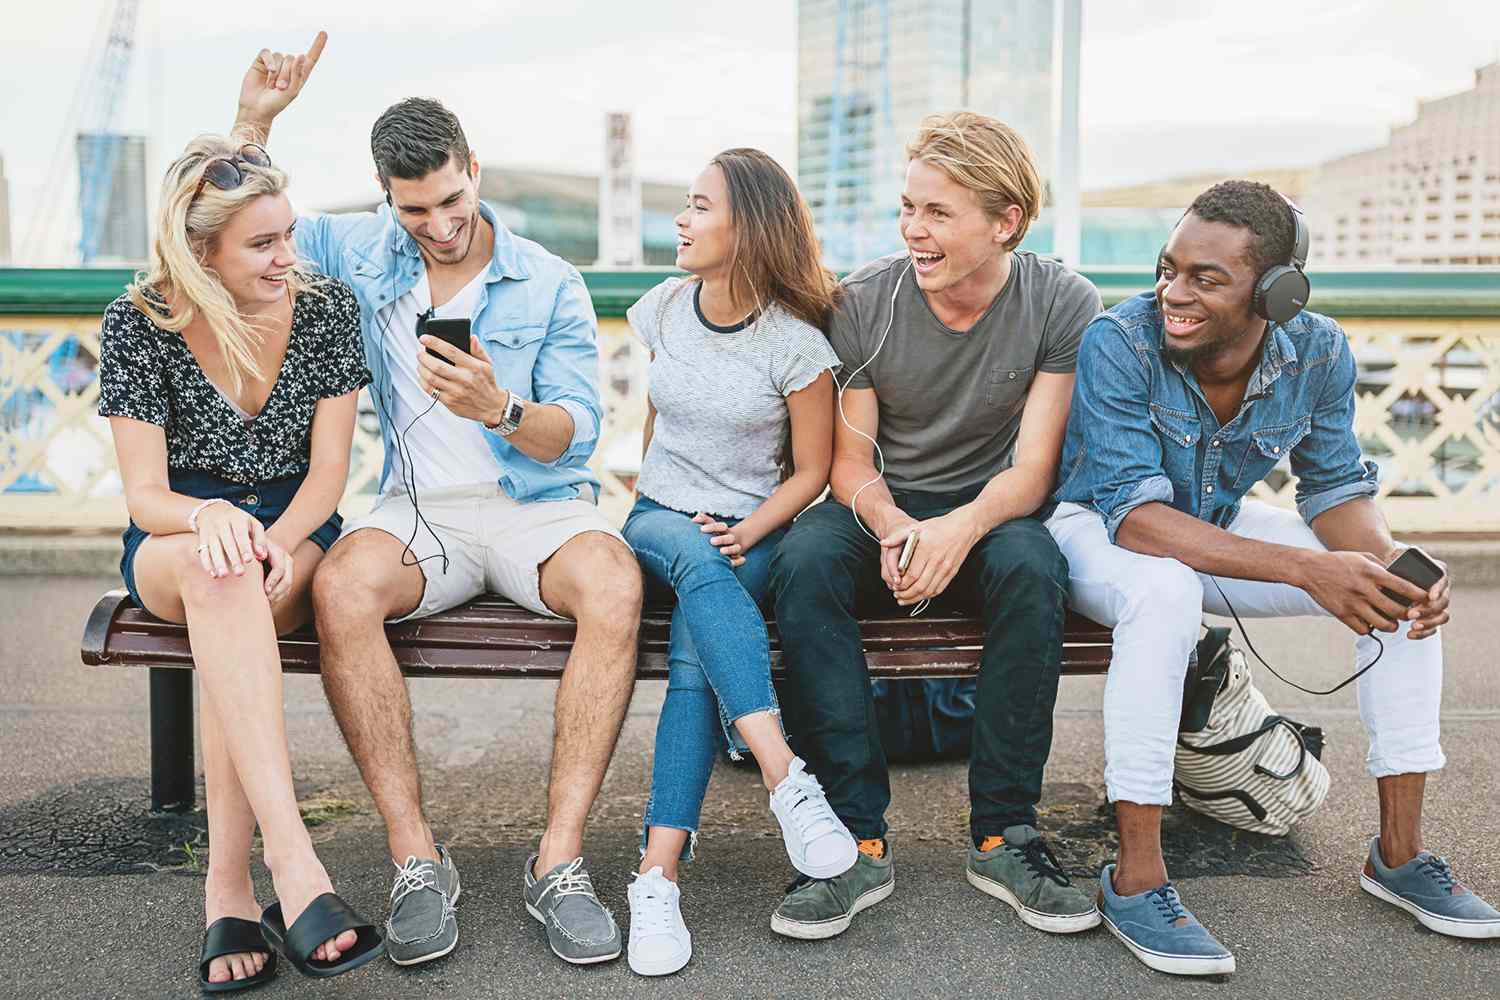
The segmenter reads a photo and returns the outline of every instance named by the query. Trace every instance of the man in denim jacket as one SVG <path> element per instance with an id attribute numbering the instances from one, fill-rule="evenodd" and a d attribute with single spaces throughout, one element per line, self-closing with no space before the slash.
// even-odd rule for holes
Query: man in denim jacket
<path id="1" fill-rule="evenodd" d="M 376 212 L 302 218 L 295 229 L 301 259 L 352 287 L 360 303 L 364 349 L 386 452 L 379 497 L 369 516 L 349 523 L 317 572 L 313 590 L 325 688 L 336 719 L 384 820 L 396 875 L 386 929 L 387 951 L 398 964 L 410 965 L 444 956 L 457 945 L 458 872 L 423 816 L 408 694 L 381 625 L 434 614 L 489 590 L 542 614 L 577 619 L 577 638 L 557 694 L 547 827 L 523 874 L 523 900 L 560 958 L 583 965 L 618 957 L 620 930 L 595 895 L 581 859 L 583 825 L 607 768 L 633 688 L 641 586 L 637 560 L 596 506 L 598 484 L 587 466 L 603 419 L 597 386 L 596 322 L 588 292 L 576 269 L 536 244 L 512 235 L 479 197 L 479 165 L 455 116 L 435 100 L 409 99 L 387 108 L 372 128 L 371 148 L 386 203 Z M 298 94 L 327 40 L 322 34 L 305 56 L 260 52 L 243 80 L 235 131 L 263 143 L 274 118 Z M 418 332 L 430 318 L 469 320 L 472 334 L 464 349 Z"/>
<path id="2" fill-rule="evenodd" d="M 1410 912 L 1433 930 L 1464 937 L 1500 936 L 1500 915 L 1461 887 L 1445 861 L 1422 850 L 1421 809 L 1426 774 L 1444 766 L 1438 735 L 1443 657 L 1437 628 L 1448 620 L 1448 577 L 1425 592 L 1384 569 L 1400 553 L 1376 504 L 1376 468 L 1363 460 L 1353 426 L 1356 365 L 1343 331 L 1328 317 L 1303 311 L 1285 323 L 1268 322 L 1252 305 L 1252 291 L 1267 269 L 1293 260 L 1295 224 L 1289 203 L 1266 185 L 1230 180 L 1198 196 L 1162 251 L 1156 287 L 1098 316 L 1084 334 L 1053 514 L 1048 523 L 1070 565 L 1069 601 L 1077 611 L 1114 628 L 1114 652 L 1104 699 L 1107 794 L 1115 804 L 1120 836 L 1119 862 L 1102 870 L 1100 904 L 1107 926 L 1149 967 L 1185 975 L 1232 972 L 1235 959 L 1182 905 L 1167 876 L 1160 849 L 1160 813 L 1171 800 L 1174 756 L 1186 663 L 1199 635 L 1202 612 L 1256 616 L 1333 616 L 1356 632 L 1356 663 L 1380 662 L 1358 681 L 1360 709 L 1370 740 L 1367 766 L 1377 781 L 1381 820 L 1360 881 L 1367 891 Z M 1285 458 L 1297 480 L 1297 513 L 1243 498 Z M 1414 603 L 1407 609 L 1382 593 L 1383 587 Z"/>

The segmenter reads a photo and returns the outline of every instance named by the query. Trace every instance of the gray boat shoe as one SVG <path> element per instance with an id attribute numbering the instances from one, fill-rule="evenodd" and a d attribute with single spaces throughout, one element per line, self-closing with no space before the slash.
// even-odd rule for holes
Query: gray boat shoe
<path id="1" fill-rule="evenodd" d="M 445 847 L 437 845 L 438 859 L 430 860 L 409 856 L 398 869 L 391 893 L 391 909 L 386 924 L 386 952 L 394 963 L 404 966 L 415 965 L 447 955 L 457 946 L 458 928 L 455 909 L 461 890 L 459 875 Z"/>
<path id="2" fill-rule="evenodd" d="M 528 913 L 545 926 L 549 945 L 558 957 L 572 964 L 593 964 L 618 958 L 622 951 L 622 936 L 610 910 L 599 901 L 581 857 L 556 865 L 539 880 L 532 875 L 537 855 L 527 858 L 523 878 L 524 899 Z"/>

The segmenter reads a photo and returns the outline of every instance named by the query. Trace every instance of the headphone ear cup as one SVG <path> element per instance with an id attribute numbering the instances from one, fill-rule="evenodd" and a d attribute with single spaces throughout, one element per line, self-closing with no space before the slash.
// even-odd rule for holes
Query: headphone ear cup
<path id="1" fill-rule="evenodd" d="M 1307 303 L 1310 293 L 1310 282 L 1304 273 L 1292 266 L 1278 265 L 1269 269 L 1259 280 L 1252 295 L 1252 309 L 1261 318 L 1278 323 L 1286 323 L 1300 313 Z"/>

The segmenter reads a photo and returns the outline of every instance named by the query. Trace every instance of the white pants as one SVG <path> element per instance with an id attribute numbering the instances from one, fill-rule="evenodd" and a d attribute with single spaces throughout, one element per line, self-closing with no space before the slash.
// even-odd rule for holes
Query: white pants
<path id="1" fill-rule="evenodd" d="M 1087 508 L 1064 502 L 1047 523 L 1070 567 L 1069 603 L 1075 611 L 1113 629 L 1113 653 L 1104 696 L 1106 787 L 1110 801 L 1170 805 L 1176 741 L 1187 662 L 1199 636 L 1202 612 L 1227 616 L 1229 610 L 1209 575 L 1198 573 L 1178 560 L 1141 554 L 1110 543 L 1102 517 Z M 1370 743 L 1366 764 L 1374 777 L 1439 770 L 1445 762 L 1438 738 L 1443 656 L 1439 636 L 1417 641 L 1408 638 L 1409 622 L 1395 634 L 1378 633 L 1385 648 L 1380 662 L 1357 682 L 1360 710 Z M 1241 618 L 1331 616 L 1304 591 L 1290 585 L 1221 578 L 1219 585 Z M 1304 548 L 1324 548 L 1297 513 L 1248 500 L 1228 530 L 1237 536 Z M 1374 637 L 1362 636 L 1355 641 L 1356 668 L 1371 662 L 1380 650 Z"/>

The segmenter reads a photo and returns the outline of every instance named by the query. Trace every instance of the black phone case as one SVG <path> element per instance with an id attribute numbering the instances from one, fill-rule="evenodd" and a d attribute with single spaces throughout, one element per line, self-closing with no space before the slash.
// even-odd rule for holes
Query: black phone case
<path id="1" fill-rule="evenodd" d="M 1413 547 L 1405 550 L 1388 568 L 1389 572 L 1425 590 L 1430 590 L 1443 576 L 1442 570 L 1428 557 L 1417 548 Z M 1412 602 L 1397 594 L 1382 588 L 1384 594 L 1404 607 L 1410 607 Z"/>
<path id="2" fill-rule="evenodd" d="M 425 322 L 423 333 L 437 338 L 465 353 L 469 353 L 470 321 L 466 319 L 429 319 Z M 440 353 L 428 347 L 428 355 L 447 363 L 452 363 Z"/>

